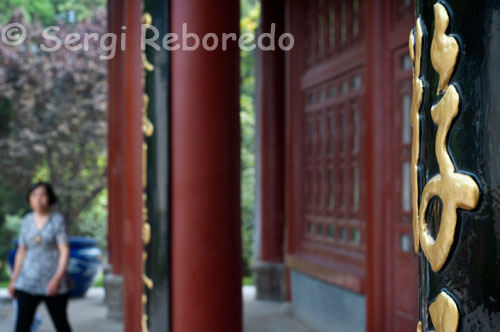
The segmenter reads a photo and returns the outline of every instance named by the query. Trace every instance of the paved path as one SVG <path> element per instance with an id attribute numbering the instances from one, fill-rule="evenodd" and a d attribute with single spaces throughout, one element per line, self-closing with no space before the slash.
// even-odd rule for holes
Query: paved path
<path id="1" fill-rule="evenodd" d="M 244 305 L 244 332 L 315 332 L 315 331 L 307 327 L 299 321 L 293 318 L 289 304 L 278 302 L 255 300 L 255 287 L 249 286 L 251 287 L 245 286 L 243 289 Z"/>
<path id="2" fill-rule="evenodd" d="M 104 292 L 102 288 L 91 288 L 84 299 L 74 299 L 70 301 L 68 309 L 69 318 L 74 332 L 123 332 L 122 324 L 118 321 L 106 319 L 107 310 L 103 302 Z M 0 332 L 13 332 L 13 325 L 12 321 L 13 317 L 12 301 L 8 297 L 5 289 L 0 289 Z M 51 332 L 55 331 L 47 311 L 45 305 L 39 305 L 38 313 L 42 319 L 42 324 L 36 332 Z"/>
<path id="3" fill-rule="evenodd" d="M 292 317 L 289 307 L 284 303 L 268 301 L 255 301 L 255 288 L 251 286 L 245 286 L 243 289 L 245 320 L 244 318 L 244 332 L 314 332 Z M 122 324 L 118 321 L 106 319 L 106 314 L 107 310 L 103 303 L 104 292 L 102 288 L 92 288 L 84 299 L 74 299 L 70 301 L 68 312 L 71 324 L 74 332 L 123 332 Z M 8 297 L 5 289 L 0 289 L 0 332 L 13 332 L 12 316 L 13 314 L 12 302 Z M 36 332 L 53 332 L 52 323 L 44 305 L 41 305 L 38 310 L 38 314 L 42 317 L 42 325 Z M 165 332 L 163 331 L 151 331 L 154 332 Z"/>

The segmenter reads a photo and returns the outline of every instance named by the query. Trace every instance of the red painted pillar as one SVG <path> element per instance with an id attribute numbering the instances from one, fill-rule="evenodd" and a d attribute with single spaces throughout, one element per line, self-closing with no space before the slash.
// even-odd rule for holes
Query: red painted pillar
<path id="1" fill-rule="evenodd" d="M 228 51 L 222 51 L 221 47 L 211 52 L 200 49 L 193 51 L 172 51 L 171 94 L 172 158 L 172 332 L 237 332 L 242 330 L 241 268 L 240 166 L 239 87 L 239 50 L 235 42 L 229 42 Z M 172 32 L 182 35 L 182 24 L 187 22 L 187 30 L 202 37 L 207 33 L 214 33 L 221 38 L 222 33 L 239 33 L 239 2 L 231 0 L 210 1 L 200 0 L 171 0 Z"/>
<path id="2" fill-rule="evenodd" d="M 121 52 L 117 52 L 115 57 L 108 62 L 108 80 L 109 84 L 108 101 L 108 166 L 107 170 L 108 190 L 108 240 L 109 262 L 112 266 L 114 274 L 119 275 L 122 273 L 122 250 L 123 210 L 124 206 L 123 202 L 124 184 L 124 155 L 123 100 L 123 79 L 122 62 L 123 58 Z M 123 5 L 122 1 L 114 0 L 109 0 L 108 5 L 108 31 L 119 35 L 123 17 Z"/>
<path id="3" fill-rule="evenodd" d="M 123 60 L 124 70 L 123 74 L 124 90 L 124 111 L 125 145 L 124 160 L 125 170 L 124 203 L 125 201 L 123 232 L 123 251 L 124 263 L 123 267 L 124 283 L 124 318 L 125 332 L 136 332 L 141 330 L 141 319 L 143 284 L 142 279 L 142 257 L 143 247 L 141 235 L 142 231 L 142 151 L 143 137 L 141 125 L 142 115 L 142 95 L 143 91 L 141 79 L 142 75 L 141 48 L 141 18 L 142 8 L 140 0 L 124 0 L 124 23 L 127 27 L 126 46 Z"/>
<path id="4" fill-rule="evenodd" d="M 366 47 L 368 51 L 366 61 L 366 94 L 365 98 L 366 106 L 366 137 L 365 144 L 367 171 L 366 194 L 366 215 L 367 235 L 366 266 L 367 272 L 366 325 L 367 331 L 372 332 L 389 330 L 389 323 L 392 318 L 391 313 L 384 310 L 387 299 L 384 281 L 387 276 L 384 270 L 386 266 L 385 261 L 387 237 L 385 223 L 389 221 L 384 217 L 385 194 L 387 185 L 384 181 L 384 172 L 390 159 L 388 155 L 387 142 L 384 129 L 389 122 L 384 119 L 387 102 L 391 97 L 390 92 L 384 88 L 387 75 L 387 64 L 384 55 L 386 48 L 385 32 L 386 20 L 385 13 L 389 12 L 385 5 L 387 1 L 376 2 L 367 0 L 365 9 L 366 13 Z"/>
<path id="5" fill-rule="evenodd" d="M 285 0 L 285 23 L 286 31 L 294 35 L 296 46 L 285 54 L 286 61 L 285 76 L 286 85 L 285 90 L 286 102 L 285 108 L 286 112 L 285 149 L 285 162 L 286 166 L 285 177 L 286 186 L 285 195 L 285 247 L 287 256 L 295 254 L 299 251 L 303 232 L 301 227 L 302 219 L 305 214 L 302 204 L 297 204 L 305 200 L 303 183 L 305 179 L 303 172 L 305 165 L 303 165 L 307 157 L 304 153 L 302 138 L 297 133 L 305 132 L 305 125 L 300 116 L 293 116 L 302 113 L 305 102 L 304 95 L 295 91 L 300 91 L 302 74 L 305 69 L 307 51 L 305 47 L 300 47 L 296 45 L 306 45 L 307 41 L 304 32 L 304 22 L 302 13 L 307 10 L 307 1 Z M 292 296 L 291 287 L 290 268 L 287 266 L 286 281 L 286 297 L 289 302 Z"/>
<path id="6" fill-rule="evenodd" d="M 273 52 L 257 50 L 257 134 L 258 138 L 257 161 L 258 165 L 257 170 L 257 214 L 256 219 L 257 249 L 254 269 L 258 298 L 283 299 L 285 294 L 284 265 L 284 178 L 285 171 L 284 156 L 285 127 L 284 90 L 285 75 L 284 60 L 284 52 L 278 48 Z M 273 23 L 276 29 L 276 40 L 284 31 L 284 0 L 263 0 L 260 33 L 269 33 Z M 274 41 L 278 46 L 278 40 Z"/>

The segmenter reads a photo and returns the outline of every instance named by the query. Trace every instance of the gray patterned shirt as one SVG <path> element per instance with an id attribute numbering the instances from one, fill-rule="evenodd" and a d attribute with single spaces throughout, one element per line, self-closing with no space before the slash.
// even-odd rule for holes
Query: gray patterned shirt
<path id="1" fill-rule="evenodd" d="M 59 256 L 58 244 L 64 243 L 68 243 L 68 237 L 63 216 L 56 212 L 51 214 L 48 220 L 40 231 L 35 224 L 33 213 L 29 213 L 23 218 L 19 234 L 19 245 L 23 245 L 27 248 L 25 259 L 18 277 L 13 288 L 35 295 L 47 295 L 47 288 L 48 284 L 57 271 Z M 62 281 L 58 294 L 64 294 L 68 292 L 70 288 L 70 283 L 69 276 L 66 274 Z M 41 240 L 38 244 L 35 239 L 38 235 Z"/>

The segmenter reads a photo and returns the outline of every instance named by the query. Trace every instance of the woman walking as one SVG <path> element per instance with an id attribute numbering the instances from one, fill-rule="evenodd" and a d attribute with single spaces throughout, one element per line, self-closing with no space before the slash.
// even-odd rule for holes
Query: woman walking
<path id="1" fill-rule="evenodd" d="M 66 312 L 71 281 L 66 271 L 69 258 L 69 243 L 63 216 L 51 209 L 58 199 L 49 183 L 39 182 L 31 186 L 27 195 L 27 199 L 33 211 L 23 218 L 19 234 L 19 243 L 15 259 L 14 267 L 9 287 L 10 294 L 18 300 L 18 315 L 15 332 L 29 332 L 31 327 L 36 310 L 40 302 L 45 302 L 57 332 L 71 332 Z"/>

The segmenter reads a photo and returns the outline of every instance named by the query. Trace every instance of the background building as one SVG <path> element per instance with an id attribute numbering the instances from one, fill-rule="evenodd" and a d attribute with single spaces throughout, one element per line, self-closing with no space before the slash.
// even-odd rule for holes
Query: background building
<path id="1" fill-rule="evenodd" d="M 356 331 L 371 330 L 413 331 L 418 320 L 417 279 L 417 256 L 412 252 L 410 164 L 411 134 L 409 120 L 411 97 L 411 61 L 408 54 L 408 35 L 414 23 L 411 1 L 262 1 L 261 32 L 270 31 L 271 24 L 276 24 L 276 36 L 289 31 L 296 39 L 292 51 L 257 52 L 258 162 L 256 280 L 259 298 L 289 299 L 296 315 L 320 330 Z M 150 143 L 148 169 L 149 219 L 153 236 L 146 265 L 156 286 L 150 296 L 150 324 L 171 324 L 173 331 L 238 331 L 241 327 L 239 193 L 238 52 L 237 47 L 228 51 L 150 52 L 147 59 L 156 67 L 147 80 L 147 91 L 151 94 L 148 113 L 156 129 Z M 112 60 L 110 84 L 110 184 L 110 240 L 114 273 L 125 275 L 125 315 L 127 331 L 134 331 L 140 325 L 142 246 L 141 232 L 142 208 L 141 162 L 142 148 L 142 66 L 138 32 L 128 36 L 126 52 Z M 188 22 L 190 31 L 200 34 L 238 32 L 239 5 L 232 1 L 172 0 L 168 5 L 160 1 L 146 2 L 144 10 L 152 14 L 154 24 L 163 28 L 163 32 L 182 32 L 181 23 Z M 141 22 L 141 3 L 133 0 L 123 2 L 110 0 L 110 28 L 113 32 L 125 23 L 130 34 Z"/>

